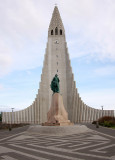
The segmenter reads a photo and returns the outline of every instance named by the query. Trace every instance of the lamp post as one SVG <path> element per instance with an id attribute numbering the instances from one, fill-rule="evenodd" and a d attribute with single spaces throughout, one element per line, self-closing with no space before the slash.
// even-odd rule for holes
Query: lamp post
<path id="1" fill-rule="evenodd" d="M 98 117 L 98 113 L 99 115 L 98 111 L 99 111 L 97 108 L 96 115 L 96 128 L 99 128 Z"/>
<path id="2" fill-rule="evenodd" d="M 15 108 L 10 108 L 12 109 L 12 113 L 11 124 L 13 124 L 13 117 L 14 119 L 13 114 L 13 109 Z"/>
<path id="3" fill-rule="evenodd" d="M 103 106 L 101 106 L 102 110 L 102 118 L 103 116 Z"/>
<path id="4" fill-rule="evenodd" d="M 10 132 L 12 129 L 13 117 L 13 109 L 15 108 L 11 108 L 12 112 L 11 117 L 11 121 L 9 129 Z"/>

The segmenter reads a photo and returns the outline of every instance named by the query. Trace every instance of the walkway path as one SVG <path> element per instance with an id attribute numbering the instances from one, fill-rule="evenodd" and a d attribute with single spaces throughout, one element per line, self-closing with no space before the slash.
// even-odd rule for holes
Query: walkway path
<path id="1" fill-rule="evenodd" d="M 5 131 L 0 131 L 0 160 L 115 160 L 115 136 L 106 134 L 101 132 L 101 133 L 94 130 L 89 130 L 89 132 L 83 133 L 59 136 L 51 135 L 26 132 L 28 126 L 12 130 L 11 132 Z M 87 126 L 92 129 L 92 126 L 88 125 Z M 95 130 L 99 130 L 99 128 Z"/>
<path id="2" fill-rule="evenodd" d="M 105 127 L 99 126 L 99 128 L 96 128 L 96 125 L 88 123 L 87 124 L 83 124 L 85 125 L 89 128 L 93 130 L 97 131 L 101 133 L 107 134 L 115 137 L 115 129 L 113 129 Z"/>

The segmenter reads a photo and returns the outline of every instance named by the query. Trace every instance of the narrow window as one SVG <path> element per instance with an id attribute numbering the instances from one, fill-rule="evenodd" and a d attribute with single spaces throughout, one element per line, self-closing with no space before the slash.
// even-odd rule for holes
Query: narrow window
<path id="1" fill-rule="evenodd" d="M 56 26 L 55 31 L 55 35 L 58 35 L 58 28 Z"/>
<path id="2" fill-rule="evenodd" d="M 58 73 L 58 70 L 57 71 Z"/>
<path id="3" fill-rule="evenodd" d="M 58 66 L 58 61 L 57 64 Z"/>
<path id="4" fill-rule="evenodd" d="M 51 30 L 51 35 L 53 35 L 53 30 Z"/>
<path id="5" fill-rule="evenodd" d="M 60 35 L 62 35 L 62 30 L 60 28 Z"/>

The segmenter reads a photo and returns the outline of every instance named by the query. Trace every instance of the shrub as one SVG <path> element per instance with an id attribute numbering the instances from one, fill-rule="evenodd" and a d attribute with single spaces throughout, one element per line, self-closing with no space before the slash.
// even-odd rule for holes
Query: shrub
<path id="1" fill-rule="evenodd" d="M 105 117 L 101 117 L 101 118 L 97 120 L 101 123 L 104 123 L 104 121 L 112 121 L 110 120 L 115 121 L 115 117 L 107 116 L 103 116 Z"/>
<path id="2" fill-rule="evenodd" d="M 17 124 L 6 124 L 1 122 L 0 125 L 0 130 L 3 129 L 9 129 L 10 132 L 12 129 L 13 128 L 22 127 L 30 124 L 23 124 L 25 123 Z"/>
<path id="3" fill-rule="evenodd" d="M 111 123 L 108 121 L 104 121 L 104 124 L 102 124 L 106 127 L 111 127 Z"/>
<path id="4" fill-rule="evenodd" d="M 105 116 L 103 117 L 98 120 L 100 126 L 101 125 L 102 125 L 106 127 L 114 127 L 115 125 L 115 117 L 107 116 Z"/>

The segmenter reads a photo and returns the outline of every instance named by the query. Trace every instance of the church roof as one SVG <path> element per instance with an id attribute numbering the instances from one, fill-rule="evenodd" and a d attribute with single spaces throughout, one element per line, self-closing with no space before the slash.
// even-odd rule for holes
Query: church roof
<path id="1" fill-rule="evenodd" d="M 63 30 L 64 32 L 64 28 L 60 14 L 57 6 L 55 6 L 52 16 L 51 21 L 49 27 L 50 30 L 56 28 L 57 27 Z"/>

